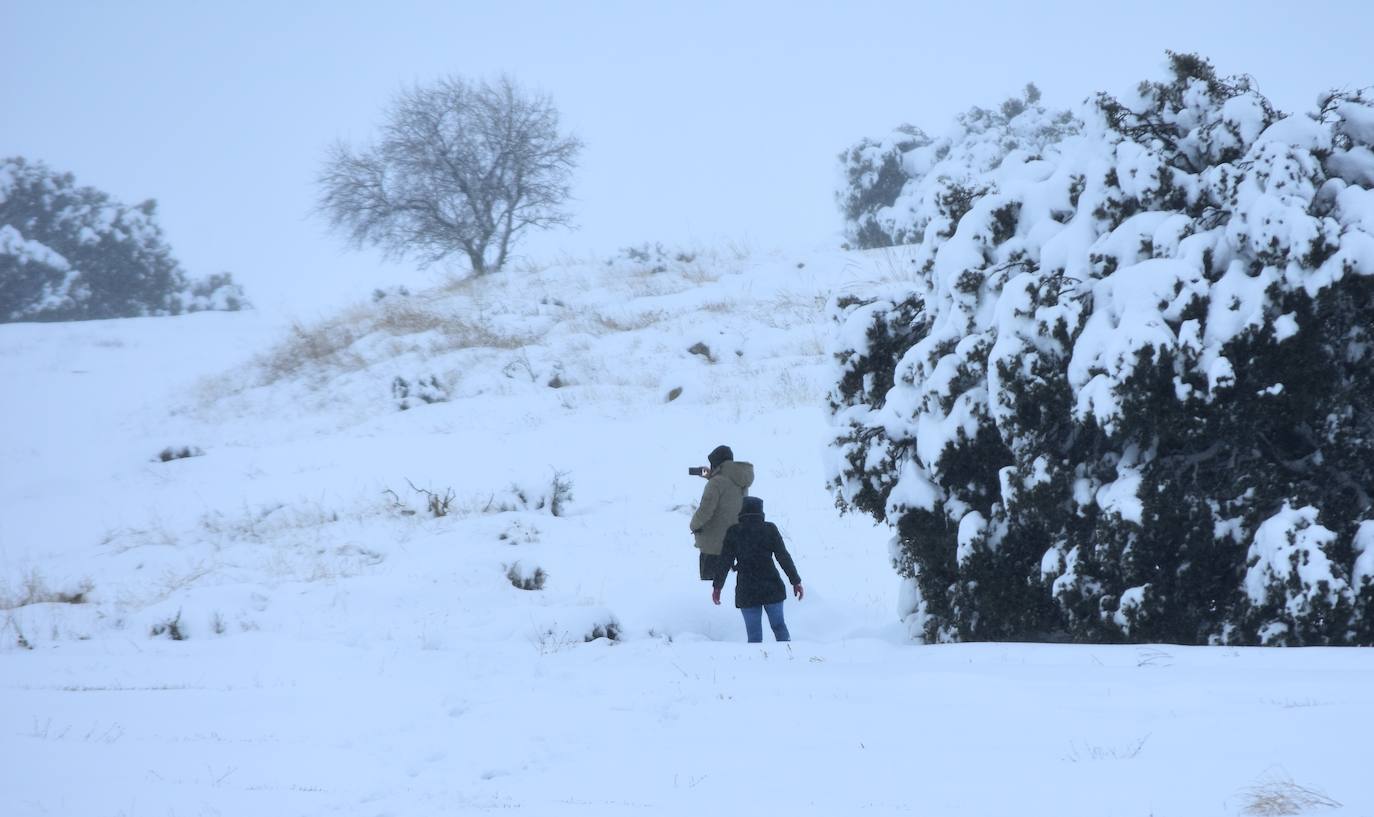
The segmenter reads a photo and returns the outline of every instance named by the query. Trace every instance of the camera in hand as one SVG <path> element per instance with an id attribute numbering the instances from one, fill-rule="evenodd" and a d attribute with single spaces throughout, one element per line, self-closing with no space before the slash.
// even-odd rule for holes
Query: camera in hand
<path id="1" fill-rule="evenodd" d="M 705 476 L 706 468 L 698 466 L 699 467 L 689 467 L 688 474 L 692 476 Z"/>

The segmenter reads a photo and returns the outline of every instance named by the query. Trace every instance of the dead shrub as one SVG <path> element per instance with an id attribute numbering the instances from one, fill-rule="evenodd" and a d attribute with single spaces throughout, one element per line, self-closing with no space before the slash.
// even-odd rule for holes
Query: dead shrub
<path id="1" fill-rule="evenodd" d="M 400 411 L 405 411 L 421 403 L 428 404 L 447 402 L 450 396 L 448 387 L 439 381 L 438 376 L 432 374 L 427 377 L 420 377 L 413 383 L 400 376 L 394 378 L 392 384 L 392 392 Z"/>
<path id="2" fill-rule="evenodd" d="M 548 574 L 541 568 L 537 566 L 532 570 L 524 569 L 519 561 L 506 566 L 506 577 L 515 588 L 527 591 L 534 591 L 543 590 Z"/>
<path id="3" fill-rule="evenodd" d="M 417 488 L 408 478 L 406 483 L 416 492 L 424 495 L 427 500 L 427 508 L 433 517 L 438 518 L 447 516 L 456 497 L 455 493 L 451 488 L 445 489 L 442 494 L 428 489 Z"/>
<path id="4" fill-rule="evenodd" d="M 186 634 L 181 627 L 181 617 L 182 613 L 179 609 L 176 616 L 164 622 L 155 624 L 150 628 L 150 637 L 158 637 L 165 635 L 170 639 L 176 641 L 186 640 Z"/>
<path id="5" fill-rule="evenodd" d="M 0 609 L 11 610 L 30 605 L 49 603 L 70 604 L 74 605 L 87 603 L 94 588 L 93 582 L 88 578 L 82 580 L 71 590 L 55 590 L 48 587 L 45 579 L 36 571 L 31 571 L 24 579 L 17 592 L 11 592 L 7 586 L 0 587 Z"/>
<path id="6" fill-rule="evenodd" d="M 604 621 L 596 624 L 584 635 L 583 641 L 589 643 L 601 638 L 605 638 L 610 642 L 619 642 L 622 634 L 620 624 L 614 617 L 610 617 Z"/>
<path id="7" fill-rule="evenodd" d="M 569 472 L 556 470 L 553 475 L 549 501 L 550 514 L 556 517 L 563 516 L 567 505 L 574 498 L 572 493 L 573 485 Z"/>
<path id="8" fill-rule="evenodd" d="M 205 452 L 200 448 L 192 446 L 184 446 L 178 447 L 170 446 L 163 449 L 153 460 L 164 463 L 179 459 L 203 456 Z"/>
<path id="9" fill-rule="evenodd" d="M 1282 817 L 1301 814 L 1313 808 L 1340 808 L 1342 804 L 1320 791 L 1299 785 L 1291 777 L 1281 770 L 1270 771 L 1259 783 L 1242 790 L 1241 795 L 1245 804 L 1241 813 L 1258 817 Z"/>

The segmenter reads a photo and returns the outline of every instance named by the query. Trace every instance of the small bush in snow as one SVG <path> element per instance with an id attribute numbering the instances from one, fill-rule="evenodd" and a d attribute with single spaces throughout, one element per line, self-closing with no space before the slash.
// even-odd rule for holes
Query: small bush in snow
<path id="1" fill-rule="evenodd" d="M 608 266 L 621 265 L 645 274 L 655 274 L 667 272 L 673 264 L 681 266 L 693 263 L 696 259 L 697 253 L 685 250 L 666 250 L 661 243 L 646 244 L 622 248 L 616 257 L 606 261 Z"/>
<path id="2" fill-rule="evenodd" d="M 552 478 L 549 495 L 549 508 L 551 515 L 558 517 L 564 514 L 567 504 L 573 500 L 572 488 L 573 484 L 567 471 L 555 471 Z"/>
<path id="3" fill-rule="evenodd" d="M 431 515 L 437 518 L 448 516 L 456 495 L 452 489 L 446 489 L 441 493 L 417 487 L 407 479 L 407 484 L 416 492 L 426 496 L 427 508 Z"/>
<path id="4" fill-rule="evenodd" d="M 548 387 L 557 389 L 570 385 L 565 375 L 563 362 L 556 360 L 541 360 L 537 362 L 531 359 L 526 349 L 520 349 L 515 357 L 502 367 L 502 373 L 508 378 L 528 381 L 532 383 L 542 382 Z"/>
<path id="5" fill-rule="evenodd" d="M 425 509 L 432 517 L 463 516 L 471 514 L 496 514 L 535 511 L 545 511 L 554 516 L 565 515 L 569 503 L 573 501 L 573 482 L 568 472 L 555 470 L 550 480 L 534 488 L 514 483 L 504 489 L 487 493 L 458 495 L 451 487 L 440 491 L 416 487 L 410 480 L 406 480 L 411 490 L 425 499 Z M 387 489 L 381 492 L 389 498 L 384 507 L 386 512 L 410 517 L 417 513 L 393 490 Z M 516 538 L 530 542 L 537 541 L 538 531 L 532 528 L 526 533 L 517 521 L 501 539 Z"/>
<path id="6" fill-rule="evenodd" d="M 573 500 L 573 484 L 569 472 L 555 470 L 550 483 L 541 490 L 531 490 L 513 483 L 506 491 L 492 494 L 480 510 L 484 513 L 501 513 L 531 510 L 548 510 L 552 516 L 561 516 L 565 513 L 567 504 Z"/>
<path id="7" fill-rule="evenodd" d="M 428 404 L 447 402 L 450 396 L 448 387 L 441 383 L 436 375 L 419 378 L 413 383 L 399 376 L 395 377 L 392 383 L 392 391 L 401 412 L 421 403 Z"/>
<path id="8" fill-rule="evenodd" d="M 179 447 L 168 447 L 163 449 L 154 460 L 166 463 L 173 460 L 194 457 L 203 456 L 205 452 L 201 448 L 190 446 L 183 446 Z"/>
<path id="9" fill-rule="evenodd" d="M 584 641 L 589 643 L 600 638 L 605 638 L 610 641 L 615 642 L 620 640 L 621 634 L 620 626 L 618 622 L 614 617 L 611 617 L 594 625 L 591 629 L 584 637 Z"/>
<path id="10" fill-rule="evenodd" d="M 33 646 L 24 633 L 20 625 L 11 614 L 6 617 L 6 629 L 13 628 L 15 635 L 15 644 L 18 648 L 26 650 L 32 650 Z"/>
<path id="11" fill-rule="evenodd" d="M 176 641 L 181 641 L 186 639 L 186 634 L 182 628 L 181 621 L 181 611 L 179 610 L 175 617 L 153 625 L 150 630 L 150 637 L 158 637 L 165 635 L 170 639 Z"/>
<path id="12" fill-rule="evenodd" d="M 417 512 L 407 505 L 394 490 L 387 488 L 382 493 L 390 497 L 386 505 L 387 511 L 401 516 L 414 516 Z"/>
<path id="13" fill-rule="evenodd" d="M 8 585 L 0 589 L 0 609 L 11 610 L 30 605 L 50 603 L 67 604 L 83 604 L 89 602 L 89 597 L 94 588 L 93 582 L 89 578 L 81 581 L 73 588 L 66 590 L 57 590 L 50 588 L 42 575 L 36 571 L 31 571 L 24 579 L 18 591 L 11 591 Z"/>
<path id="14" fill-rule="evenodd" d="M 539 539 L 539 530 L 532 526 L 522 524 L 519 520 L 515 520 L 507 529 L 498 535 L 498 540 L 512 545 L 537 543 Z"/>
<path id="15" fill-rule="evenodd" d="M 411 293 L 405 286 L 399 286 L 386 289 L 376 288 L 372 294 L 373 303 L 381 301 L 389 297 L 409 297 Z"/>
<path id="16" fill-rule="evenodd" d="M 206 311 L 237 311 L 251 307 L 242 288 L 234 282 L 229 272 L 213 273 L 206 278 L 191 283 L 181 305 L 184 310 L 189 312 Z"/>
<path id="17" fill-rule="evenodd" d="M 837 435 L 831 484 L 842 508 L 863 511 L 896 527 L 891 558 L 903 580 L 902 611 L 914 634 L 929 640 L 978 639 L 1277 644 L 1374 644 L 1374 242 L 1374 93 L 1331 93 L 1311 115 L 1282 116 L 1245 77 L 1222 77 L 1195 55 L 1170 54 L 1170 75 L 1120 100 L 1102 93 L 1075 115 L 1046 110 L 1033 93 L 996 111 L 973 109 L 939 140 L 909 128 L 885 142 L 865 142 L 846 155 L 849 185 L 841 196 L 852 240 L 862 246 L 907 243 L 915 279 L 865 297 L 836 300 L 839 368 L 830 401 Z"/>
<path id="18" fill-rule="evenodd" d="M 506 567 L 506 575 L 511 584 L 518 589 L 530 591 L 543 589 L 548 574 L 541 568 L 537 566 L 531 570 L 522 566 L 519 561 Z"/>
<path id="19" fill-rule="evenodd" d="M 550 626 L 535 637 L 535 645 L 540 655 L 546 655 L 558 652 L 577 643 L 567 632 L 559 632 Z"/>

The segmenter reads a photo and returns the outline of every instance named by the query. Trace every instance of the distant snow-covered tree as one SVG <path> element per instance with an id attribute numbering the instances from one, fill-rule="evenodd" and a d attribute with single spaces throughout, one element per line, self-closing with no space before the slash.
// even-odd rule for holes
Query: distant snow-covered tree
<path id="1" fill-rule="evenodd" d="M 235 310 L 246 304 L 242 291 L 227 272 L 189 282 L 162 237 L 153 200 L 130 207 L 91 187 L 77 187 L 73 175 L 55 172 L 42 163 L 16 157 L 0 160 L 0 322 L 76 320 L 174 314 L 208 309 Z"/>
<path id="2" fill-rule="evenodd" d="M 1246 77 L 1222 77 L 1197 55 L 1169 54 L 1169 75 L 1121 99 L 1100 93 L 1072 117 L 1046 111 L 1030 96 L 995 113 L 974 109 L 945 138 L 887 144 L 870 163 L 902 170 L 901 190 L 863 198 L 878 176 L 853 173 L 841 201 L 870 202 L 845 213 L 853 237 L 875 234 L 908 247 L 917 283 L 834 303 L 839 369 L 830 402 L 837 433 L 831 483 L 841 507 L 866 512 L 895 526 L 892 558 L 904 581 L 903 613 L 914 634 L 925 639 L 1069 639 L 1270 644 L 1374 644 L 1374 135 L 1374 93 L 1327 93 L 1311 114 L 1287 116 L 1275 110 Z"/>
<path id="3" fill-rule="evenodd" d="M 1078 123 L 1068 111 L 1052 111 L 1040 105 L 1041 94 L 1034 84 L 1028 84 L 1020 97 L 1009 98 L 995 111 L 975 107 L 958 117 L 952 133 L 934 140 L 912 125 L 901 125 L 883 140 L 864 139 L 840 155 L 846 184 L 837 193 L 850 245 L 860 249 L 921 243 L 929 227 L 938 231 L 956 223 L 974 197 L 982 193 L 975 178 L 993 169 L 1012 153 L 1031 160 L 1078 128 Z"/>

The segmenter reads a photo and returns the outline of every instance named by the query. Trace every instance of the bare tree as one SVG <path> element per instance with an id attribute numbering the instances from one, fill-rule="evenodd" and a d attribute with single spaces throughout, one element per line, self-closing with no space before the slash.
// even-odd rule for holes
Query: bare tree
<path id="1" fill-rule="evenodd" d="M 318 177 L 320 212 L 356 246 L 377 245 L 390 257 L 413 256 L 426 266 L 459 251 L 465 254 L 475 274 L 498 270 L 507 262 L 513 240 L 526 229 L 569 225 L 570 216 L 562 207 L 570 195 L 569 180 L 583 143 L 571 135 L 559 134 L 559 115 L 548 96 L 529 93 L 504 74 L 493 81 L 470 81 L 455 75 L 404 90 L 392 100 L 379 142 L 356 152 L 344 142 L 334 144 Z"/>

